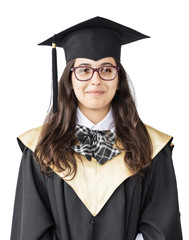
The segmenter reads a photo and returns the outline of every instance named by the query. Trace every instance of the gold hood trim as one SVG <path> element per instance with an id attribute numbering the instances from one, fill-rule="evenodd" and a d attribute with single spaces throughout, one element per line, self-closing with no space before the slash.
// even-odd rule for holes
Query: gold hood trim
<path id="1" fill-rule="evenodd" d="M 23 144 L 27 147 L 34 152 L 37 145 L 38 140 L 42 129 L 41 125 L 40 127 L 34 128 L 27 131 L 19 136 L 18 137 Z"/>
<path id="2" fill-rule="evenodd" d="M 98 214 L 114 192 L 120 185 L 121 183 L 134 174 L 127 165 L 124 160 L 124 156 L 125 152 L 123 150 L 122 153 L 118 155 L 111 160 L 100 166 L 93 157 L 90 162 L 84 157 L 82 155 L 82 162 L 76 157 L 77 164 L 78 168 L 75 178 L 71 179 L 72 175 L 65 177 L 67 171 L 62 172 L 58 172 L 55 166 L 51 165 L 52 170 L 70 186 L 92 215 L 95 216 Z M 152 159 L 158 154 L 158 153 L 172 138 L 172 137 L 153 128 L 147 125 L 146 126 L 152 141 L 153 149 Z M 18 137 L 24 145 L 34 151 L 41 131 L 41 127 L 40 127 L 30 130 L 23 134 Z"/>
<path id="3" fill-rule="evenodd" d="M 158 130 L 146 124 L 145 125 L 146 127 L 151 139 L 152 143 L 152 159 L 156 156 L 167 143 L 172 139 L 173 139 L 173 137 Z M 173 143 L 169 144 L 172 146 L 173 146 Z"/>
<path id="4" fill-rule="evenodd" d="M 152 155 L 152 159 L 156 156 L 161 149 L 170 141 L 173 137 L 162 132 L 146 124 L 145 125 L 146 127 L 150 136 L 152 143 L 153 150 Z M 18 137 L 24 145 L 34 152 L 40 135 L 42 129 L 41 125 L 40 127 L 34 128 L 30 130 L 27 131 L 19 136 Z M 172 143 L 171 145 L 173 145 Z"/>

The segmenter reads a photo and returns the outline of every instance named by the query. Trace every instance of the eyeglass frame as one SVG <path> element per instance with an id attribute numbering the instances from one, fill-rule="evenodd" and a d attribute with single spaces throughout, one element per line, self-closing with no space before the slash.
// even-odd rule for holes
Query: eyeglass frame
<path id="1" fill-rule="evenodd" d="M 93 68 L 89 66 L 86 67 L 89 68 L 93 70 L 93 72 L 91 78 L 87 79 L 88 80 L 82 80 L 78 79 L 76 74 L 75 71 L 76 69 L 84 67 L 85 66 L 79 66 L 71 68 L 71 71 L 73 71 L 75 76 L 78 81 L 89 81 L 91 79 L 92 79 L 92 78 L 94 74 L 94 72 L 97 72 L 99 77 L 104 81 L 111 81 L 115 79 L 117 75 L 120 68 L 117 66 L 112 66 L 114 65 L 109 66 L 105 65 L 106 66 L 102 66 L 98 68 Z M 99 68 L 100 69 L 104 67 L 112 67 L 116 69 L 117 70 L 116 73 L 115 77 L 111 79 L 107 80 L 108 79 L 104 79 L 100 76 L 99 72 Z"/>

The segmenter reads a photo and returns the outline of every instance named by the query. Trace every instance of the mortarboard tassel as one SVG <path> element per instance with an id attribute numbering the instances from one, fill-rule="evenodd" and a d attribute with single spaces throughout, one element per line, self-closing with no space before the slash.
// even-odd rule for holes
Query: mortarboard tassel
<path id="1" fill-rule="evenodd" d="M 52 77 L 53 93 L 53 113 L 56 113 L 57 111 L 57 105 L 58 89 L 58 82 L 57 65 L 57 55 L 56 48 L 56 44 L 53 40 L 52 47 Z"/>

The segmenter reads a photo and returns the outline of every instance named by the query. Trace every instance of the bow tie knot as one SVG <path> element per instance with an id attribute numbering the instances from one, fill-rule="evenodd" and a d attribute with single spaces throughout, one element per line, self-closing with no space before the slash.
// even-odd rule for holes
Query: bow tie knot
<path id="1" fill-rule="evenodd" d="M 74 151 L 83 155 L 84 155 L 90 162 L 92 157 L 94 157 L 100 165 L 111 159 L 122 152 L 112 146 L 115 142 L 115 131 L 114 129 L 103 131 L 96 130 L 92 130 L 84 126 L 77 124 L 76 127 L 76 134 L 80 144 L 71 147 Z"/>

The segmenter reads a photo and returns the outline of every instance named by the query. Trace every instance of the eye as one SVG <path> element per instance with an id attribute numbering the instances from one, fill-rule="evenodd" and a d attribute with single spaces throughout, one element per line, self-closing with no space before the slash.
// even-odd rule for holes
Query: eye
<path id="1" fill-rule="evenodd" d="M 86 67 L 79 67 L 81 68 L 77 68 L 77 73 L 82 74 L 87 74 L 91 72 L 91 69 Z"/>
<path id="2" fill-rule="evenodd" d="M 100 69 L 101 73 L 111 73 L 112 71 L 112 67 L 103 67 Z"/>

